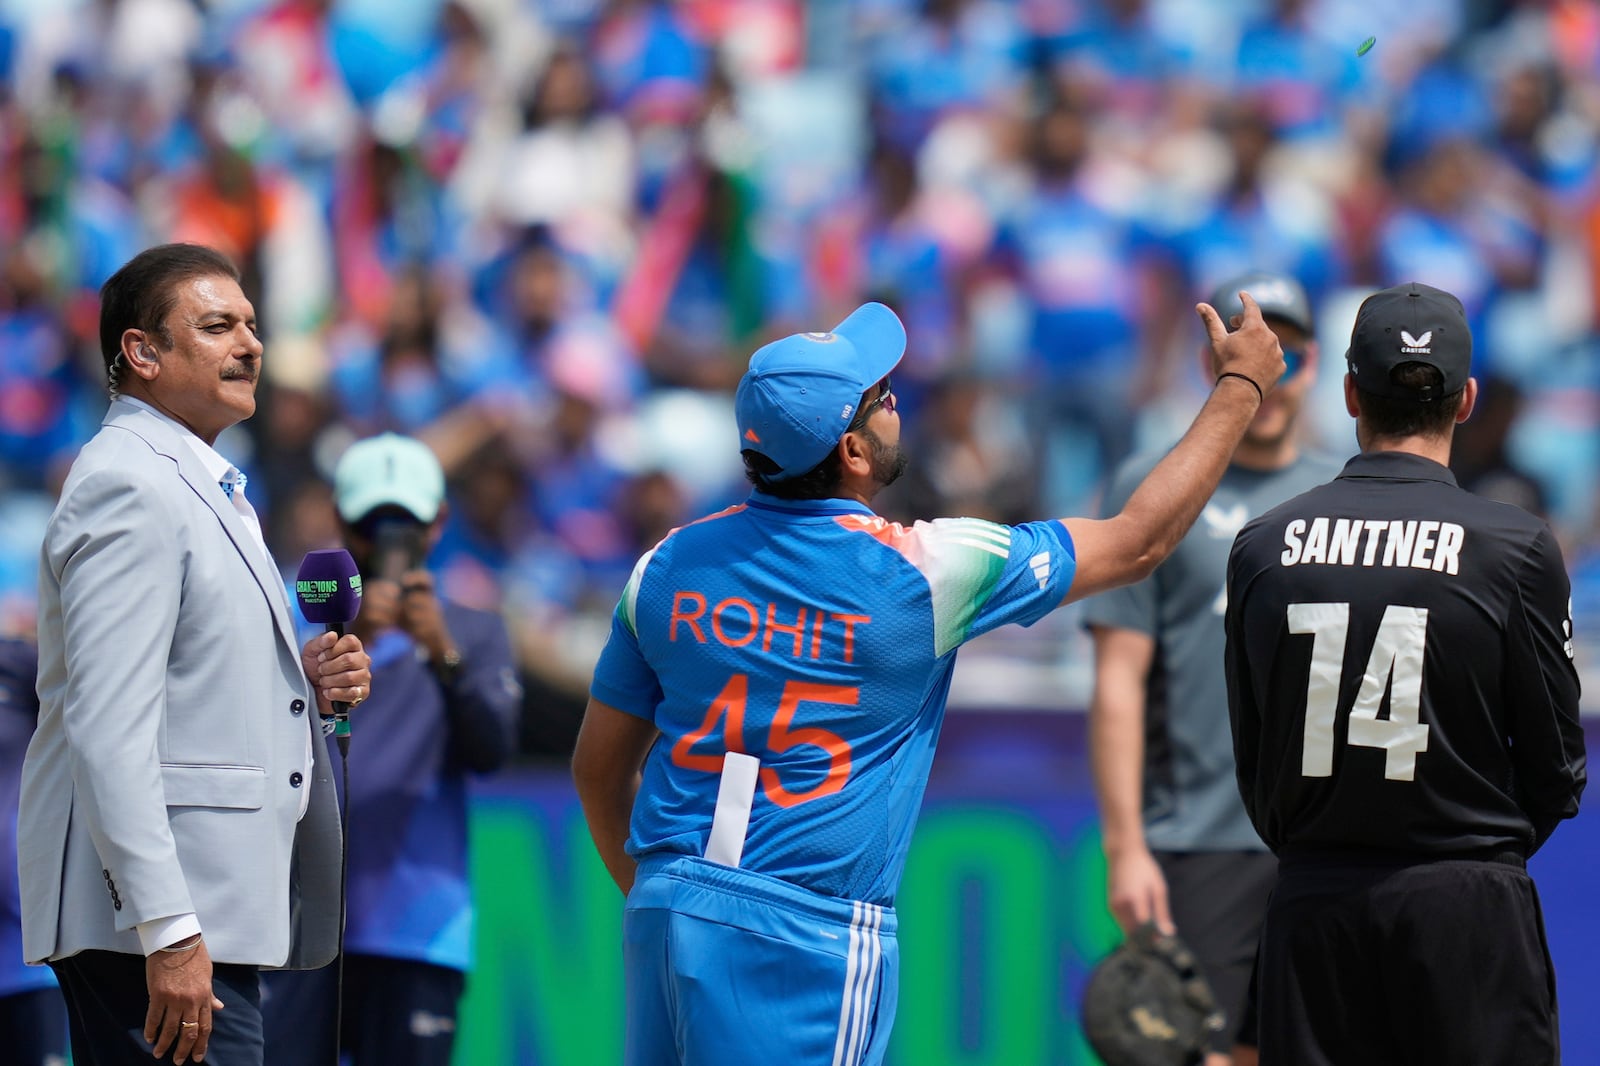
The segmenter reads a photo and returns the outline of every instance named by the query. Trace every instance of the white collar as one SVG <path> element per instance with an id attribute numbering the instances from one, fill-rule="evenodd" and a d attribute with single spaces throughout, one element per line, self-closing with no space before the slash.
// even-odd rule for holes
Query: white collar
<path id="1" fill-rule="evenodd" d="M 172 427 L 187 444 L 199 459 L 209 476 L 220 483 L 235 466 L 183 424 L 145 401 L 124 394 L 118 397 L 124 402 L 132 404 L 148 412 Z"/>

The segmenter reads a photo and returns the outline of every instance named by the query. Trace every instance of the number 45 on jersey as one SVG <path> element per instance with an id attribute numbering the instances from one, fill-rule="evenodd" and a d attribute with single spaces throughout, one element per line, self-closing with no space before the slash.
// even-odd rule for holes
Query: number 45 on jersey
<path id="1" fill-rule="evenodd" d="M 1408 782 L 1415 779 L 1416 756 L 1428 749 L 1429 726 L 1419 721 L 1423 662 L 1428 612 L 1425 608 L 1389 605 L 1385 611 L 1348 721 L 1347 742 L 1352 745 L 1386 750 L 1385 778 Z M 1314 635 L 1305 713 L 1302 772 L 1307 778 L 1332 776 L 1335 727 L 1349 624 L 1349 603 L 1290 604 L 1287 619 L 1291 633 Z M 1386 689 L 1390 694 L 1390 716 L 1385 720 L 1377 716 Z"/>
<path id="2" fill-rule="evenodd" d="M 771 763 L 773 754 L 782 754 L 802 745 L 821 750 L 828 760 L 824 780 L 808 790 L 794 791 L 784 785 L 773 765 L 764 765 L 759 774 L 765 795 L 778 806 L 791 807 L 841 791 L 850 775 L 852 764 L 852 746 L 839 735 L 821 728 L 792 726 L 795 715 L 802 702 L 854 707 L 859 703 L 859 688 L 852 686 L 837 686 L 790 679 L 785 683 L 772 724 L 767 733 L 763 763 Z M 710 705 L 699 728 L 679 738 L 671 750 L 672 762 L 686 769 L 718 774 L 723 770 L 723 751 L 734 751 L 761 756 L 761 750 L 746 746 L 745 722 L 749 699 L 749 676 L 734 674 Z M 713 744 L 713 753 L 695 752 L 695 745 L 714 736 L 720 726 L 722 730 L 721 744 Z"/>

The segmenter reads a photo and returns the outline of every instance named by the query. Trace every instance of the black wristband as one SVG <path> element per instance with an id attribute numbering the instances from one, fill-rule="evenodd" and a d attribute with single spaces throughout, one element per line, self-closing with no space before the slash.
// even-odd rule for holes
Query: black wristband
<path id="1" fill-rule="evenodd" d="M 1219 384 L 1225 378 L 1231 377 L 1246 381 L 1254 388 L 1258 396 L 1258 403 L 1264 402 L 1264 393 L 1260 385 L 1252 379 L 1241 373 L 1229 371 L 1219 374 L 1216 380 L 1215 384 Z"/>

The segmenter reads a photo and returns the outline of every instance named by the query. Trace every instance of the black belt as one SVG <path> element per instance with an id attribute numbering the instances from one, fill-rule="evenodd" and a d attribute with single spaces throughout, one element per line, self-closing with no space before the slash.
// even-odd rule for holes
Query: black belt
<path id="1" fill-rule="evenodd" d="M 1277 853 L 1281 869 L 1294 869 L 1361 866 L 1379 868 L 1398 868 L 1450 861 L 1485 862 L 1526 869 L 1526 855 L 1512 848 L 1491 848 L 1460 852 L 1442 852 L 1432 853 L 1377 851 L 1368 849 L 1306 849 L 1287 847 Z"/>

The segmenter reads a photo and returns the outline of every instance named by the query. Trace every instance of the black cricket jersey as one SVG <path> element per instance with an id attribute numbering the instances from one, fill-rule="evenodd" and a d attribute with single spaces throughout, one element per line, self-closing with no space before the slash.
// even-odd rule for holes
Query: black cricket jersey
<path id="1" fill-rule="evenodd" d="M 1338 477 L 1269 511 L 1241 529 L 1229 559 L 1226 619 L 1226 677 L 1239 783 L 1247 811 L 1265 843 L 1281 856 L 1375 852 L 1417 857 L 1531 855 L 1562 819 L 1575 815 L 1586 778 L 1584 741 L 1578 715 L 1579 684 L 1573 661 L 1570 588 L 1559 546 L 1546 524 L 1520 509 L 1459 490 L 1448 468 L 1414 454 L 1383 452 L 1353 457 Z"/>

